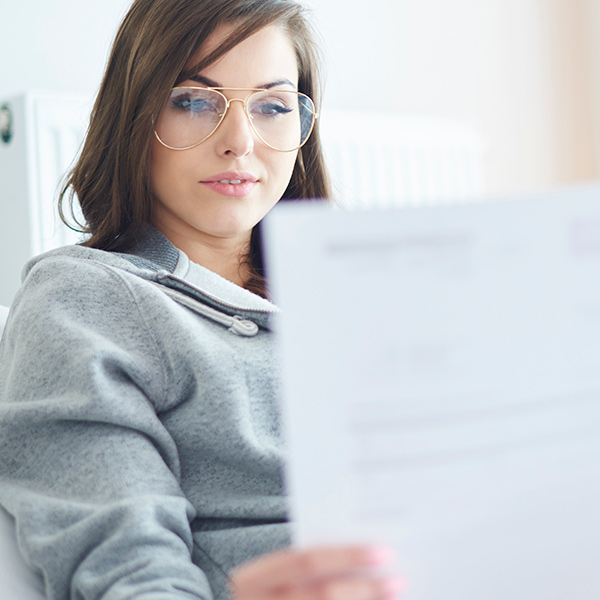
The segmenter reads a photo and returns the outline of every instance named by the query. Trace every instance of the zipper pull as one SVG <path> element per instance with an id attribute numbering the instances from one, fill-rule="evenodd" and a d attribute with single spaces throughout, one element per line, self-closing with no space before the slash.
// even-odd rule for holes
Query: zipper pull
<path id="1" fill-rule="evenodd" d="M 259 328 L 255 322 L 245 319 L 239 315 L 233 315 L 231 325 L 228 330 L 237 335 L 248 337 L 252 337 L 258 334 Z"/>

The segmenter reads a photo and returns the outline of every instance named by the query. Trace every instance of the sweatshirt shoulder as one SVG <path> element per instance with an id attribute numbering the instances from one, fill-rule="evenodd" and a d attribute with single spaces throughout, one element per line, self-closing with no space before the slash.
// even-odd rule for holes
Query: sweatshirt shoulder
<path id="1" fill-rule="evenodd" d="M 147 294 L 139 293 L 139 285 L 144 285 L 142 279 L 136 276 L 133 266 L 124 259 L 104 251 L 76 246 L 70 246 L 43 254 L 31 260 L 24 268 L 22 285 L 16 295 L 11 308 L 10 320 L 24 323 L 35 323 L 40 326 L 47 321 L 56 321 L 68 324 L 92 325 L 96 328 L 109 330 L 117 325 L 122 329 L 125 323 L 138 328 L 144 320 L 139 305 Z"/>
<path id="2" fill-rule="evenodd" d="M 120 255 L 97 249 L 73 245 L 75 246 L 65 246 L 45 253 L 35 257 L 28 261 L 23 268 L 22 279 L 24 284 L 33 273 L 39 276 L 46 273 L 63 272 L 65 276 L 74 271 L 80 274 L 88 272 L 95 272 L 99 270 L 118 269 L 130 271 L 134 268 L 132 264 Z"/>
<path id="3" fill-rule="evenodd" d="M 116 357 L 128 365 L 136 364 L 145 371 L 160 374 L 151 378 L 159 391 L 149 395 L 157 398 L 164 394 L 166 373 L 163 363 L 166 359 L 160 339 L 152 324 L 157 310 L 145 290 L 139 287 L 147 284 L 133 274 L 117 268 L 115 260 L 103 260 L 105 252 L 74 247 L 51 252 L 31 260 L 27 267 L 23 283 L 12 304 L 0 350 L 0 356 L 12 356 L 12 361 L 27 355 L 36 354 L 39 366 L 51 364 L 49 357 L 60 355 L 74 364 L 83 357 Z M 149 294 L 154 295 L 154 286 L 150 285 Z"/>
<path id="4" fill-rule="evenodd" d="M 128 260 L 126 254 L 119 254 L 92 248 L 77 246 L 66 246 L 32 258 L 25 266 L 22 275 L 22 287 L 17 296 L 34 288 L 43 287 L 47 293 L 55 290 L 72 294 L 78 291 L 92 290 L 94 294 L 102 293 L 105 288 L 109 291 L 119 288 L 124 290 L 148 281 L 156 282 L 158 274 L 162 272 L 159 267 L 154 268 L 150 262 L 140 267 L 139 261 Z"/>

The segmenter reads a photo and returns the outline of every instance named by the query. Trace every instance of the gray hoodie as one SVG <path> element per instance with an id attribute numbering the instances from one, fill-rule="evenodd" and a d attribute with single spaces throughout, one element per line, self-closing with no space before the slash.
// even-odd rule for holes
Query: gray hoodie
<path id="1" fill-rule="evenodd" d="M 128 255 L 74 246 L 52 251 L 31 261 L 24 270 L 24 283 L 13 304 L 0 346 L 0 503 L 15 517 L 19 544 L 27 561 L 44 579 L 48 599 L 161 600 L 227 598 L 227 572 L 237 564 L 287 544 L 286 507 L 281 480 L 282 452 L 278 413 L 278 368 L 271 329 L 276 306 L 191 262 L 155 229 L 149 229 L 146 238 Z"/>

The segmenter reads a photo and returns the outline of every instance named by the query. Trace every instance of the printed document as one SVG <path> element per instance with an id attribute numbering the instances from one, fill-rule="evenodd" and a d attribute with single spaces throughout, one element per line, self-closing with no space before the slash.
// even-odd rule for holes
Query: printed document
<path id="1" fill-rule="evenodd" d="M 265 243 L 275 302 L 283 309 L 279 326 L 284 378 L 284 424 L 290 454 L 287 475 L 295 540 L 300 545 L 374 541 L 394 546 L 398 559 L 394 569 L 408 580 L 407 600 L 598 600 L 600 596 L 600 187 L 590 186 L 486 204 L 342 213 L 319 204 L 296 203 L 276 207 L 265 223 Z"/>

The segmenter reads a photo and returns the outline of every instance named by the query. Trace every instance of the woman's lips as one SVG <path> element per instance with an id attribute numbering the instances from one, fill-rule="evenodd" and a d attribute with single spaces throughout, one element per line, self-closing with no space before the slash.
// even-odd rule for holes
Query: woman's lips
<path id="1" fill-rule="evenodd" d="M 254 188 L 258 183 L 258 178 L 249 173 L 239 172 L 225 172 L 210 177 L 200 182 L 214 191 L 225 196 L 242 197 L 251 193 Z"/>

